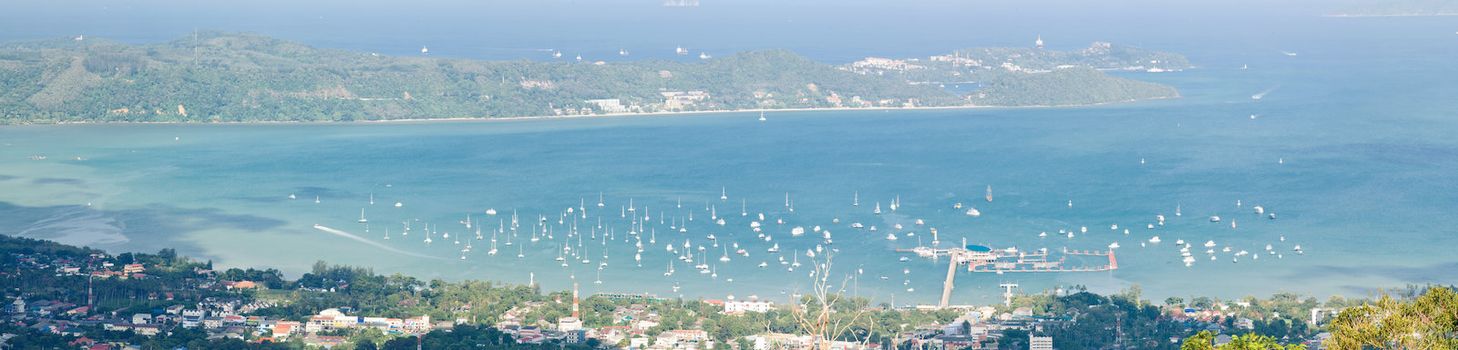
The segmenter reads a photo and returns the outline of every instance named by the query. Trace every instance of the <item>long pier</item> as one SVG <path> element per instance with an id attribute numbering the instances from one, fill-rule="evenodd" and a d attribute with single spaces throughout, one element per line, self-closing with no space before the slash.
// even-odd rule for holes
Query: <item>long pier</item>
<path id="1" fill-rule="evenodd" d="M 1117 268 L 1105 265 L 1106 266 L 1090 266 L 1074 267 L 1052 268 L 1014 268 L 992 269 L 978 269 L 970 271 L 977 273 L 1016 273 L 1059 272 L 1095 272 L 1110 271 Z"/>
<path id="2" fill-rule="evenodd" d="M 1118 269 L 1117 260 L 1113 251 L 1079 250 L 1061 249 L 1064 256 L 1055 261 L 1048 260 L 1049 254 L 1046 248 L 1030 252 L 1022 252 L 1014 249 L 998 250 L 977 246 L 981 249 L 916 247 L 911 249 L 896 249 L 902 253 L 912 253 L 926 258 L 937 259 L 944 256 L 948 258 L 949 262 L 940 305 L 945 308 L 949 303 L 959 265 L 967 264 L 966 271 L 973 273 L 1051 273 L 1074 272 L 1104 272 Z M 1080 256 L 1107 257 L 1107 265 L 1082 266 L 1070 267 L 1064 265 L 1068 256 Z"/>

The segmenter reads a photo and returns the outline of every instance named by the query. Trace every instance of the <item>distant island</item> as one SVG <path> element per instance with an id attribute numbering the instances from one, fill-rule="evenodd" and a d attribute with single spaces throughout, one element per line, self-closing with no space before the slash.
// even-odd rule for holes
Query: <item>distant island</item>
<path id="1" fill-rule="evenodd" d="M 977 88 L 961 98 L 963 102 L 981 106 L 1062 106 L 1087 105 L 1178 97 L 1178 91 L 1170 86 L 1111 76 L 1101 71 L 1123 71 L 1157 73 L 1179 71 L 1192 66 L 1182 55 L 1118 46 L 1105 42 L 1095 42 L 1090 47 L 1077 51 L 1055 51 L 1041 49 L 1042 41 L 1039 37 L 1034 48 L 977 48 L 957 50 L 944 55 L 932 56 L 925 60 L 918 59 L 900 60 L 880 58 L 870 58 L 848 65 L 851 71 L 867 75 L 883 76 L 890 75 L 915 85 L 969 85 Z"/>
<path id="2" fill-rule="evenodd" d="M 756 110 L 862 108 L 1077 106 L 1179 97 L 1174 87 L 1105 74 L 1109 70 L 1148 72 L 1177 71 L 1191 66 L 1183 56 L 1097 42 L 1085 50 L 1066 52 L 1029 48 L 966 49 L 923 59 L 870 58 L 844 65 L 823 64 L 785 50 L 752 51 L 716 58 L 614 62 L 561 58 L 551 61 L 490 61 L 414 56 L 403 57 L 320 48 L 258 35 L 208 32 L 160 44 L 135 45 L 82 37 L 0 45 L 0 124 L 139 122 L 367 121 L 461 118 L 551 117 Z"/>

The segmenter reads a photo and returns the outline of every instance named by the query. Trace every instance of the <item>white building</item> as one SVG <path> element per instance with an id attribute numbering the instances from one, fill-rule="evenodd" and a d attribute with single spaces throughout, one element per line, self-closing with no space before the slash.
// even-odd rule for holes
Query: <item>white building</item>
<path id="1" fill-rule="evenodd" d="M 558 331 L 568 332 L 575 331 L 583 329 L 583 325 L 582 321 L 578 317 L 563 317 L 558 320 Z"/>
<path id="2" fill-rule="evenodd" d="M 1034 336 L 1030 335 L 1029 343 L 1030 347 L 1030 350 L 1053 350 L 1053 341 L 1052 337 L 1042 336 Z"/>
<path id="3" fill-rule="evenodd" d="M 595 99 L 587 100 L 586 102 L 595 106 L 604 113 L 624 113 L 628 111 L 628 108 L 622 104 L 620 99 L 614 99 Z"/>
<path id="4" fill-rule="evenodd" d="M 751 344 L 750 349 L 740 349 L 743 350 L 768 350 L 791 349 L 810 349 L 816 346 L 815 341 L 810 336 L 779 333 L 762 333 L 764 334 L 753 335 L 745 337 Z M 855 342 L 839 341 L 832 341 L 829 345 L 827 350 L 861 350 L 870 349 L 864 344 Z"/>
<path id="5" fill-rule="evenodd" d="M 26 303 L 22 297 L 16 297 L 13 301 L 8 307 L 7 305 L 6 311 L 13 314 L 26 314 Z"/>
<path id="6" fill-rule="evenodd" d="M 1310 319 L 1309 321 L 1311 326 L 1316 326 L 1329 317 L 1333 314 L 1332 309 L 1314 308 L 1310 310 Z"/>
<path id="7" fill-rule="evenodd" d="M 764 313 L 774 309 L 774 303 L 769 301 L 763 301 L 751 299 L 743 301 L 729 300 L 724 302 L 724 307 L 723 314 L 739 314 L 747 312 Z"/>
<path id="8" fill-rule="evenodd" d="M 921 66 L 912 64 L 905 60 L 876 57 L 869 57 L 852 63 L 852 67 L 857 71 L 876 70 L 903 71 L 924 68 Z"/>
<path id="9" fill-rule="evenodd" d="M 708 99 L 710 96 L 706 91 L 661 91 L 660 94 L 664 99 L 663 108 L 667 110 L 679 110 L 691 107 Z"/>
<path id="10" fill-rule="evenodd" d="M 185 309 L 181 311 L 182 319 L 182 326 L 186 328 L 193 328 L 200 325 L 207 313 L 205 310 L 197 309 Z"/>

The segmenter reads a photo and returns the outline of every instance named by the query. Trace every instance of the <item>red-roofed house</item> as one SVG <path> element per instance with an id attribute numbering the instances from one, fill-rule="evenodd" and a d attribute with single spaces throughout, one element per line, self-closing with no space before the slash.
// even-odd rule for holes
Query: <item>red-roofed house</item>
<path id="1" fill-rule="evenodd" d="M 272 329 L 273 336 L 280 340 L 286 339 L 291 335 L 302 331 L 301 323 L 296 321 L 280 321 L 275 323 Z"/>
<path id="2" fill-rule="evenodd" d="M 68 344 L 74 347 L 88 347 L 97 343 L 95 341 L 89 338 L 84 336 L 72 341 Z"/>

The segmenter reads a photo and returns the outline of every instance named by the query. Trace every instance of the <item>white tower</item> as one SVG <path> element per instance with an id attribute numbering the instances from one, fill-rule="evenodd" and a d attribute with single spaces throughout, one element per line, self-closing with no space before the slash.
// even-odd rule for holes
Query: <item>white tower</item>
<path id="1" fill-rule="evenodd" d="M 1042 40 L 1040 35 L 1036 38 L 1035 44 L 1036 48 L 1041 49 L 1045 48 L 1044 47 L 1044 41 Z"/>

